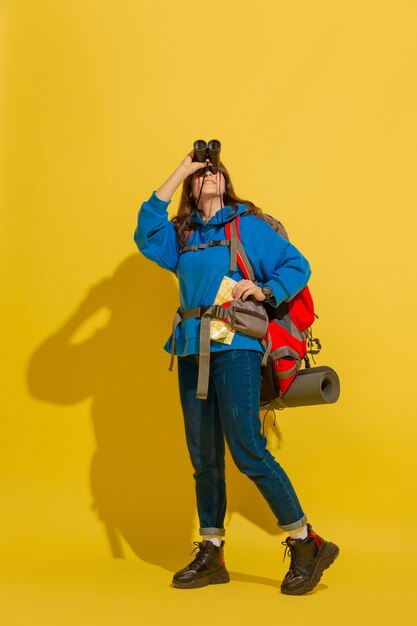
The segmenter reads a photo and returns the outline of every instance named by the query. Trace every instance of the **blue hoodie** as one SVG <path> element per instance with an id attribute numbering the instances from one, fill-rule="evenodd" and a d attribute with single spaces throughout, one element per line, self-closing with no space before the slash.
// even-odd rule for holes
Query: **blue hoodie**
<path id="1" fill-rule="evenodd" d="M 229 272 L 230 254 L 228 246 L 215 246 L 179 254 L 180 248 L 174 223 L 168 219 L 168 206 L 171 201 L 161 200 L 154 191 L 149 199 L 143 203 L 139 211 L 134 240 L 141 254 L 177 276 L 179 282 L 180 310 L 213 304 L 223 276 L 229 276 L 237 282 L 245 278 L 237 264 L 235 272 Z M 250 214 L 242 215 L 249 207 L 245 204 L 238 204 L 238 211 L 232 216 L 233 207 L 228 205 L 217 211 L 208 222 L 204 222 L 196 209 L 189 218 L 199 226 L 191 235 L 187 244 L 197 245 L 215 240 L 226 240 L 225 223 L 231 221 L 235 215 L 240 214 L 239 231 L 243 246 L 250 261 L 259 286 L 270 285 L 274 295 L 273 306 L 277 306 L 283 301 L 288 301 L 304 288 L 311 274 L 309 263 L 298 249 L 278 234 L 272 227 L 259 217 Z M 183 321 L 178 325 L 176 334 L 175 355 L 182 356 L 199 353 L 200 318 L 191 318 Z M 210 351 L 215 352 L 231 349 L 246 349 L 264 352 L 261 340 L 236 331 L 230 345 L 211 340 Z M 172 353 L 172 332 L 162 349 Z"/>

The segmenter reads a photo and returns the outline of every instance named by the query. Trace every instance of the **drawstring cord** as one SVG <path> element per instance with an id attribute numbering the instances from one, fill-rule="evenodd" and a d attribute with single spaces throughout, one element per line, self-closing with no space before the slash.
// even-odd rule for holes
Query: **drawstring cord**
<path id="1" fill-rule="evenodd" d="M 275 409 L 271 409 L 273 408 L 269 409 L 268 409 L 265 414 L 263 420 L 263 424 L 262 431 L 264 436 L 265 434 L 265 421 L 267 414 L 271 411 L 273 411 L 274 416 L 274 420 L 273 425 L 274 427 L 276 423 L 276 418 Z"/>

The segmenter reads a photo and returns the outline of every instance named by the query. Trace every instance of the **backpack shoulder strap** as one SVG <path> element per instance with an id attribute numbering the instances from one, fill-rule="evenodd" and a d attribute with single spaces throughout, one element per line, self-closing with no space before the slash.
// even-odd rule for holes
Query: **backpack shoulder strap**
<path id="1" fill-rule="evenodd" d="M 236 271 L 236 262 L 244 275 L 247 279 L 255 282 L 255 278 L 252 266 L 247 256 L 240 238 L 239 225 L 240 215 L 237 215 L 234 219 L 226 223 L 225 229 L 226 237 L 230 242 L 230 262 L 229 271 Z"/>

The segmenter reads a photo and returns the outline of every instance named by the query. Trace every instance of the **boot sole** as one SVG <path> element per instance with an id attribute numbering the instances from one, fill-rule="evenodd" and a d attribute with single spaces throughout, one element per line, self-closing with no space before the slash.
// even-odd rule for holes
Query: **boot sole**
<path id="1" fill-rule="evenodd" d="M 219 571 L 213 572 L 203 577 L 186 582 L 177 581 L 173 579 L 172 584 L 174 587 L 186 589 L 191 588 L 198 588 L 203 587 L 210 584 L 221 584 L 230 582 L 230 576 L 227 570 L 221 570 Z"/>
<path id="2" fill-rule="evenodd" d="M 327 542 L 322 555 L 316 566 L 315 570 L 311 578 L 305 586 L 293 590 L 280 587 L 282 593 L 288 595 L 303 595 L 313 590 L 321 579 L 323 572 L 328 569 L 338 556 L 340 551 L 338 546 L 330 542 Z"/>

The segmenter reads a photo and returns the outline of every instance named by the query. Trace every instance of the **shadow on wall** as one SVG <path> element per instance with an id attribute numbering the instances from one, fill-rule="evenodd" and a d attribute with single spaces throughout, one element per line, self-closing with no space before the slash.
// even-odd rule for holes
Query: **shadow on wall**
<path id="1" fill-rule="evenodd" d="M 34 352 L 28 365 L 28 386 L 33 397 L 47 402 L 68 406 L 92 397 L 91 413 L 97 446 L 91 462 L 90 480 L 92 495 L 92 509 L 105 526 L 112 557 L 124 558 L 122 537 L 140 559 L 175 572 L 190 545 L 190 534 L 195 513 L 195 497 L 193 471 L 186 446 L 182 413 L 178 390 L 176 359 L 172 373 L 168 371 L 170 355 L 162 348 L 169 335 L 166 331 L 178 306 L 178 294 L 172 277 L 137 253 L 124 260 L 112 276 L 94 285 L 67 321 Z M 255 485 L 237 469 L 227 451 L 226 467 L 228 503 L 228 516 L 225 527 L 229 522 L 234 510 L 273 535 L 280 533 L 275 517 Z M 96 331 L 85 341 L 76 344 L 72 340 L 74 334 L 104 306 L 112 313 L 106 326 Z M 151 390 L 159 387 L 158 396 Z M 167 548 L 167 538 L 173 539 Z"/>

